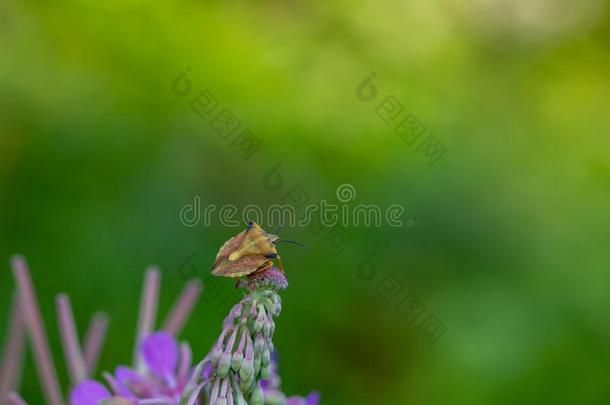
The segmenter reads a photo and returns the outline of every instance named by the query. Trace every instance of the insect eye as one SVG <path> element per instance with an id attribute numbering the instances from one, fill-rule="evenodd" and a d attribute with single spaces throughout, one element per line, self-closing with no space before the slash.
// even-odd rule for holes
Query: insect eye
<path id="1" fill-rule="evenodd" d="M 253 221 L 249 221 L 247 225 L 247 228 L 250 229 L 254 226 L 254 222 Z"/>

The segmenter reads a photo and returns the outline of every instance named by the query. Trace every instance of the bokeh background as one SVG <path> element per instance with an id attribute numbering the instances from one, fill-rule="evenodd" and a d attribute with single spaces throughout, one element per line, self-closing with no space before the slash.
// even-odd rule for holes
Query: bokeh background
<path id="1" fill-rule="evenodd" d="M 13 283 L 8 260 L 18 252 L 28 258 L 63 385 L 68 388 L 54 313 L 54 294 L 69 293 L 81 335 L 93 311 L 107 309 L 112 321 L 100 368 L 107 371 L 130 360 L 141 284 L 146 265 L 157 264 L 163 273 L 159 318 L 163 318 L 188 276 L 197 275 L 209 285 L 209 269 L 219 246 L 242 227 L 182 225 L 179 210 L 199 195 L 202 205 L 279 204 L 292 186 L 300 186 L 313 201 L 336 202 L 335 189 L 345 182 L 357 189 L 356 203 L 405 206 L 405 227 L 346 227 L 350 242 L 339 255 L 330 238 L 306 228 L 284 228 L 281 235 L 310 244 L 309 252 L 287 245 L 281 250 L 290 281 L 276 333 L 284 391 L 296 395 L 319 389 L 324 404 L 606 404 L 610 402 L 610 213 L 610 110 L 610 9 L 607 0 L 377 1 L 87 1 L 27 2 L 4 0 L 0 6 L 0 328 L 6 325 Z M 239 147 L 219 136 L 188 104 L 204 88 L 218 100 L 218 109 L 229 108 L 260 142 L 260 149 L 247 161 Z M 446 147 L 446 153 L 432 166 L 424 152 L 404 142 L 376 112 L 377 106 L 391 95 L 415 118 Z M 190 342 L 196 357 L 204 357 L 219 331 L 226 298 L 207 289 L 182 337 Z M 405 297 L 418 302 L 447 329 L 433 344 L 399 304 Z M 33 404 L 44 403 L 29 352 L 21 392 Z M 357 96 L 357 86 L 374 71 L 377 99 L 366 103 Z M 181 97 L 172 90 L 172 81 L 188 67 L 192 93 Z M 371 278 L 358 273 L 367 257 L 374 268 Z M 221 280 L 228 295 L 236 293 L 230 280 Z M 269 187 L 271 173 L 281 180 L 280 186 Z"/>

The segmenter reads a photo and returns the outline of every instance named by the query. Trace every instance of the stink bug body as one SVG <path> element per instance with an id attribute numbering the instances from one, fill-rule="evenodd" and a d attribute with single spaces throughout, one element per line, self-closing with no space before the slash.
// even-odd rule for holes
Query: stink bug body
<path id="1" fill-rule="evenodd" d="M 275 244 L 280 240 L 277 235 L 270 234 L 265 231 L 257 224 L 251 221 L 245 230 L 227 241 L 220 249 L 218 253 L 214 264 L 212 268 L 212 275 L 228 277 L 241 277 L 265 270 L 273 265 L 273 260 L 277 258 L 279 267 L 283 271 L 280 257 L 277 252 Z"/>

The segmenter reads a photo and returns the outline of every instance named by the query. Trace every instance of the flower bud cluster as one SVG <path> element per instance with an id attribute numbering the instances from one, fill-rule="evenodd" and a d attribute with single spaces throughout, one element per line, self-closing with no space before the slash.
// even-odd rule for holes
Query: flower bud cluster
<path id="1" fill-rule="evenodd" d="M 278 316 L 281 311 L 281 300 L 277 290 L 286 288 L 287 282 L 284 274 L 274 267 L 249 279 L 246 285 L 250 292 L 237 304 L 233 307 L 225 319 L 221 333 L 212 349 L 197 369 L 180 403 L 189 404 L 189 399 L 196 401 L 199 395 L 205 395 L 208 405 L 225 405 L 240 404 L 262 405 L 264 401 L 263 388 L 260 383 L 261 379 L 269 379 L 272 374 L 271 356 L 274 350 L 272 339 L 275 331 L 274 317 Z"/>

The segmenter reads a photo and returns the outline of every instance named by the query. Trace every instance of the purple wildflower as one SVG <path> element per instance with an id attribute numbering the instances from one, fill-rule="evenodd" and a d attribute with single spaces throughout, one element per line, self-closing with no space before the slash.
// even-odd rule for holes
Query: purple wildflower
<path id="1" fill-rule="evenodd" d="M 292 396 L 287 399 L 286 404 L 287 405 L 318 405 L 320 402 L 320 394 L 317 392 L 312 392 L 306 397 L 305 398 L 296 396 Z"/>
<path id="2" fill-rule="evenodd" d="M 115 375 L 104 374 L 114 393 L 123 397 L 135 399 L 145 399 L 156 398 L 163 399 L 170 403 L 176 403 L 180 397 L 189 377 L 190 364 L 191 360 L 190 349 L 187 344 L 183 344 L 180 350 L 176 341 L 172 335 L 162 330 L 151 334 L 142 341 L 140 348 L 140 354 L 143 359 L 144 371 L 138 371 L 125 366 L 119 366 L 115 371 Z"/>
<path id="3" fill-rule="evenodd" d="M 56 299 L 57 315 L 63 352 L 72 387 L 70 398 L 71 405 L 173 405 L 190 376 L 191 355 L 189 346 L 184 344 L 178 349 L 172 335 L 177 335 L 184 325 L 201 291 L 201 283 L 197 280 L 189 281 L 162 325 L 163 332 L 150 333 L 155 323 L 160 274 L 159 269 L 151 268 L 146 273 L 143 298 L 141 302 L 136 343 L 136 365 L 143 363 L 133 374 L 121 369 L 121 378 L 117 379 L 110 375 L 111 391 L 98 382 L 88 379 L 94 373 L 104 341 L 108 324 L 108 316 L 104 313 L 96 313 L 92 318 L 82 346 L 78 336 L 70 301 L 66 294 L 59 294 Z M 41 316 L 35 289 L 25 259 L 20 256 L 14 256 L 11 261 L 17 290 L 14 296 L 7 338 L 0 367 L 0 402 L 15 405 L 28 405 L 17 392 L 22 368 L 24 349 L 23 340 L 26 330 L 29 336 L 45 400 L 50 405 L 65 405 L 50 350 L 45 327 Z M 155 387 L 154 399 L 140 399 L 133 396 L 132 390 L 138 387 Z M 137 377 L 132 384 L 128 376 Z M 138 385 L 142 379 L 146 384 Z"/>
<path id="4" fill-rule="evenodd" d="M 103 400 L 109 399 L 113 396 L 106 387 L 97 381 L 89 380 L 85 380 L 72 390 L 70 397 L 71 404 L 86 405 L 98 405 Z"/>
<path id="5" fill-rule="evenodd" d="M 81 348 L 69 298 L 64 294 L 58 294 L 56 302 L 61 341 L 67 368 L 71 378 L 70 405 L 188 405 L 204 404 L 215 405 L 319 405 L 319 394 L 315 392 L 306 397 L 286 396 L 280 391 L 280 379 L 272 339 L 275 329 L 274 319 L 281 311 L 281 299 L 278 293 L 289 286 L 284 273 L 274 267 L 266 271 L 255 274 L 239 284 L 249 291 L 231 310 L 224 321 L 221 333 L 211 351 L 192 372 L 190 347 L 185 342 L 179 345 L 175 338 L 184 325 L 200 293 L 200 283 L 195 280 L 188 283 L 159 331 L 154 332 L 161 273 L 155 268 L 149 268 L 146 273 L 138 320 L 133 368 L 126 366 L 117 367 L 114 374 L 103 373 L 109 388 L 89 378 L 94 372 L 108 326 L 108 317 L 101 312 L 93 316 Z M 45 398 L 52 405 L 64 405 L 63 399 L 32 282 L 24 259 L 16 255 L 12 262 L 18 290 L 14 297 L 8 336 L 0 373 L 0 404 L 5 400 L 11 405 L 28 405 L 15 391 L 20 374 L 23 354 L 22 340 L 26 329 L 31 339 Z"/>

